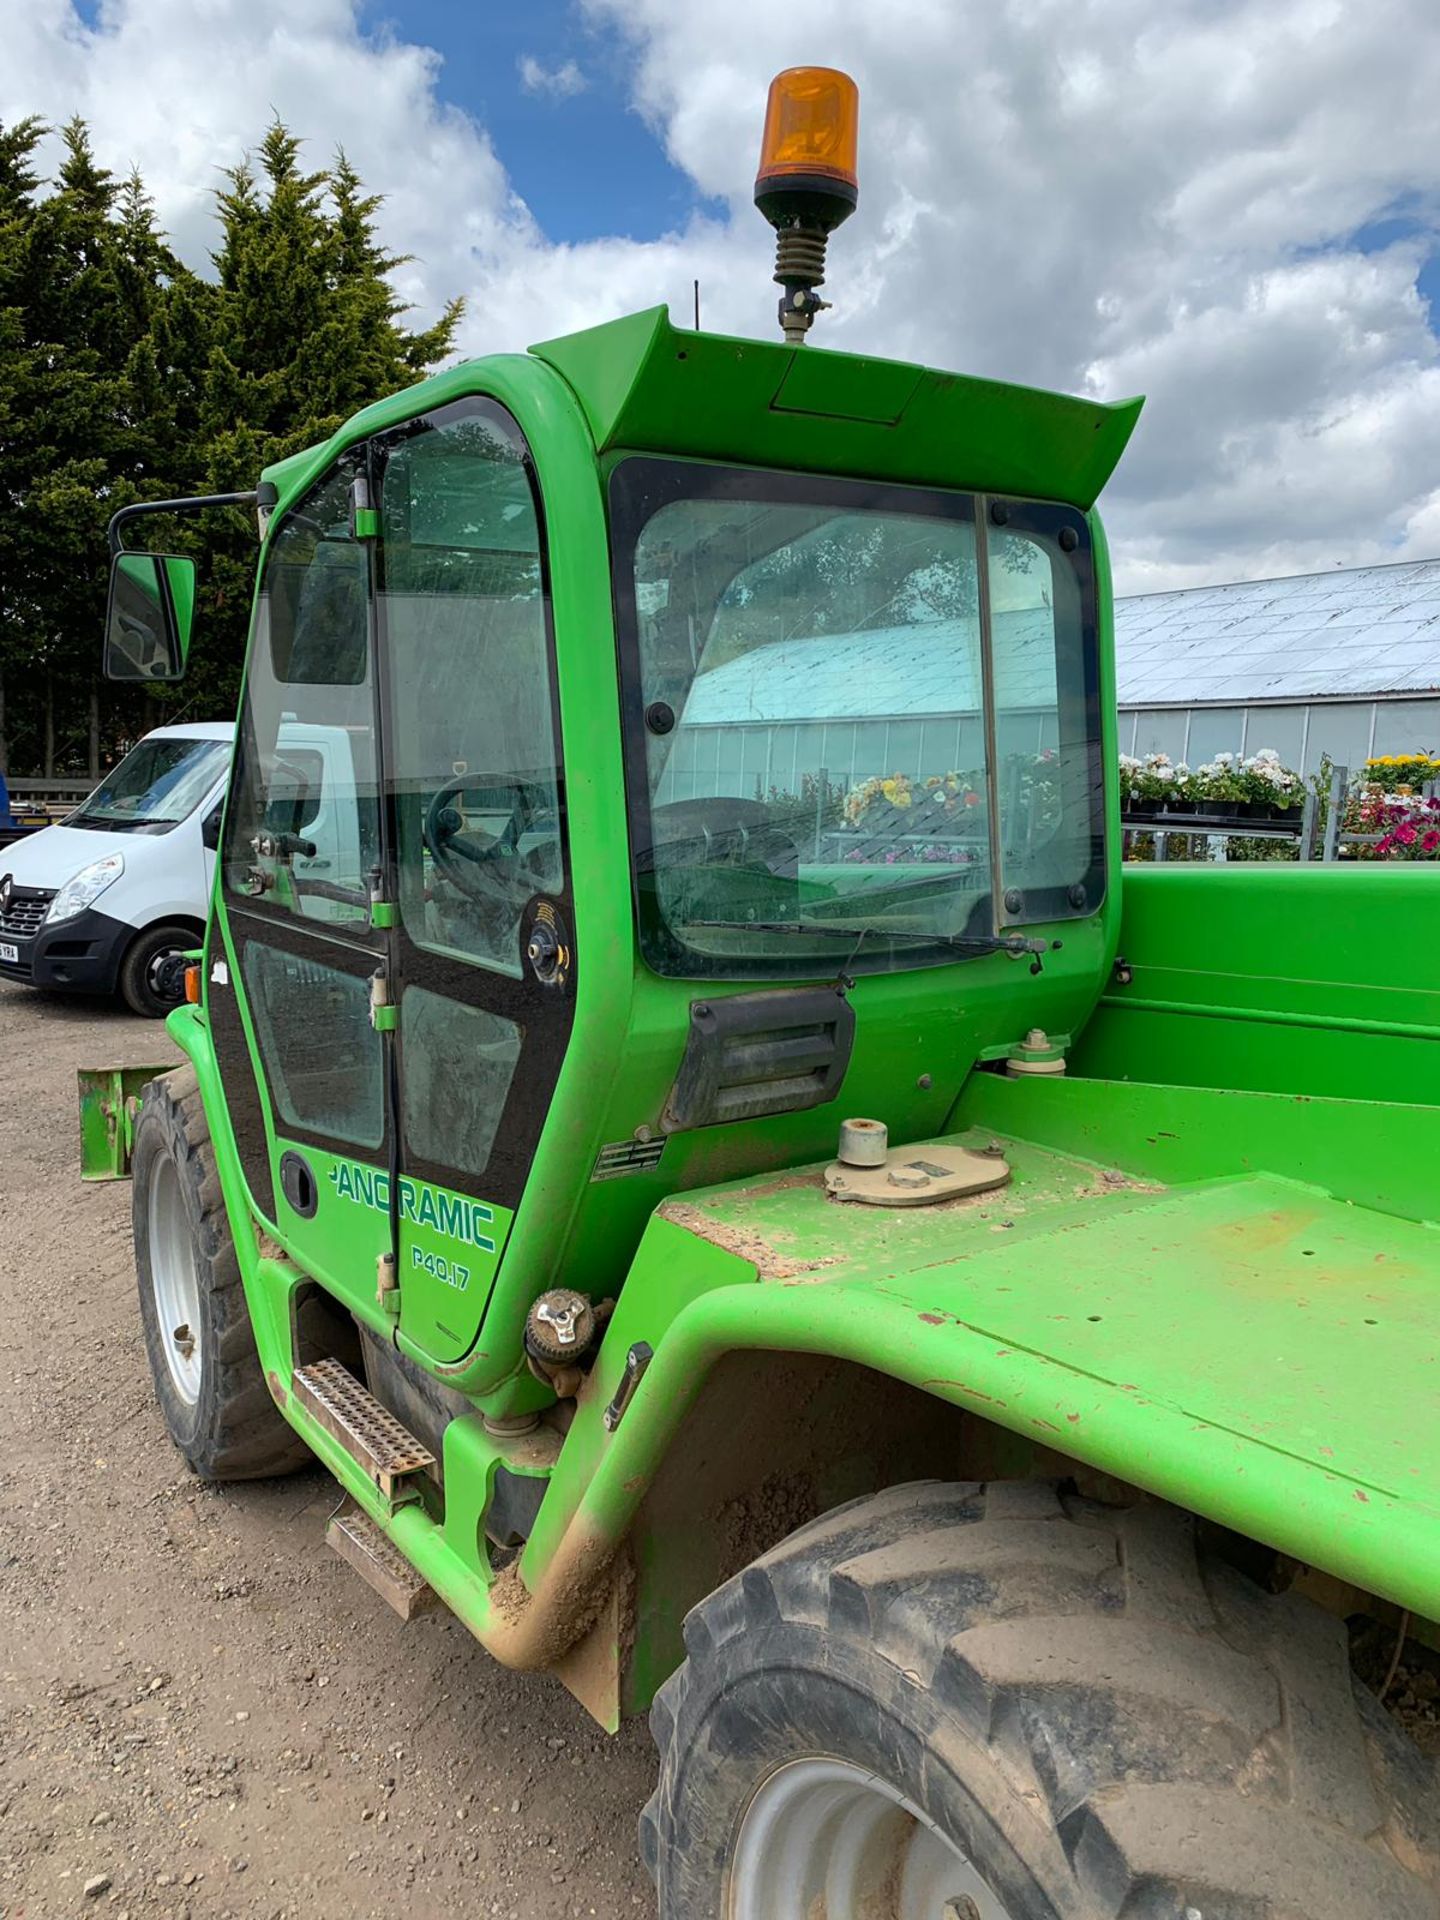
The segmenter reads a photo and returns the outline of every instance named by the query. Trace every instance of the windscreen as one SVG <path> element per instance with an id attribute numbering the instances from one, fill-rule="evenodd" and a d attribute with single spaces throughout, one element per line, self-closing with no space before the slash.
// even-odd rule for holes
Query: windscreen
<path id="1" fill-rule="evenodd" d="M 224 772 L 231 751 L 228 741 L 154 736 L 141 741 L 64 824 L 73 828 L 164 833 L 189 816 Z"/>
<path id="2" fill-rule="evenodd" d="M 746 976 L 852 964 L 864 969 L 940 961 L 1005 927 L 1097 905 L 1102 816 L 1089 573 L 1073 563 L 1082 516 L 1050 508 L 977 531 L 974 496 L 634 459 L 616 467 L 611 494 L 622 649 L 628 667 L 631 831 L 643 950 L 660 972 Z M 1045 516 L 1067 515 L 1065 543 Z"/>

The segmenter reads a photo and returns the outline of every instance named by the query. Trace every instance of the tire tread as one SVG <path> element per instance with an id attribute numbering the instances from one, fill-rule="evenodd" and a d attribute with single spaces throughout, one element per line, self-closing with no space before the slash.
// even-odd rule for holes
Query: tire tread
<path id="1" fill-rule="evenodd" d="M 1150 1502 L 1123 1512 L 1091 1506 L 1044 1482 L 949 1485 L 925 1481 L 836 1509 L 783 1541 L 693 1610 L 686 1623 L 687 1660 L 659 1691 L 650 1718 L 661 1759 L 660 1783 L 642 1818 L 642 1851 L 661 1885 L 684 1741 L 712 1652 L 739 1634 L 803 1627 L 840 1657 L 877 1662 L 876 1691 L 892 1694 L 900 1679 L 929 1692 L 955 1725 L 952 1737 L 977 1743 L 1059 1840 L 1068 1871 L 1050 1896 L 1067 1920 L 1167 1920 L 1191 1908 L 1212 1920 L 1430 1920 L 1440 1917 L 1440 1806 L 1434 1771 L 1351 1676 L 1344 1628 L 1303 1598 L 1265 1594 L 1228 1566 L 1201 1557 L 1190 1516 Z"/>
<path id="2" fill-rule="evenodd" d="M 141 1249 L 148 1244 L 143 1177 L 146 1156 L 152 1152 L 170 1153 L 193 1204 L 192 1222 L 203 1309 L 210 1315 L 213 1379 L 201 1381 L 202 1408 L 198 1430 L 186 1438 L 177 1432 L 168 1410 L 162 1375 L 163 1357 L 152 1350 L 151 1365 L 171 1432 L 193 1471 L 206 1480 L 229 1481 L 285 1475 L 313 1462 L 313 1454 L 275 1407 L 257 1350 L 197 1074 L 188 1064 L 150 1081 L 145 1090 L 135 1132 L 135 1162 L 140 1171 L 133 1196 L 137 1261 L 144 1314 L 147 1282 Z"/>

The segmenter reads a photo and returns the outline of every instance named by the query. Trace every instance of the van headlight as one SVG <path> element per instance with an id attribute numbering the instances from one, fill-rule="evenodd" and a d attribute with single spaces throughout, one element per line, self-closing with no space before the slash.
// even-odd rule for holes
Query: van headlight
<path id="1" fill-rule="evenodd" d="M 87 909 L 124 871 L 124 856 L 117 851 L 92 862 L 70 878 L 57 892 L 48 909 L 45 924 L 50 925 L 74 917 Z"/>

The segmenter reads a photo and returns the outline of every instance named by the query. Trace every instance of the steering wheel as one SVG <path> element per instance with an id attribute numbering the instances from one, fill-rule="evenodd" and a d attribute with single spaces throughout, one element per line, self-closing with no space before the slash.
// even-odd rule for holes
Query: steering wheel
<path id="1" fill-rule="evenodd" d="M 467 774 L 448 781 L 435 792 L 427 808 L 423 826 L 424 843 L 440 868 L 462 890 L 476 897 L 492 897 L 496 891 L 509 891 L 520 859 L 519 841 L 536 814 L 531 794 L 522 782 L 487 783 Z M 498 834 L 466 828 L 462 814 L 452 803 L 466 792 L 509 797 L 510 815 Z"/>

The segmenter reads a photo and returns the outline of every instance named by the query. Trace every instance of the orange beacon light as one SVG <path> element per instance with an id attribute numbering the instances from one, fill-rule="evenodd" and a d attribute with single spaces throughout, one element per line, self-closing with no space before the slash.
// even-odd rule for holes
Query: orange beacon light
<path id="1" fill-rule="evenodd" d="M 756 186 L 756 198 L 771 186 L 811 176 L 823 184 L 820 191 L 839 195 L 853 210 L 857 197 L 858 88 L 845 73 L 828 68 L 798 67 L 781 72 L 770 85 Z"/>
<path id="2" fill-rule="evenodd" d="M 848 74 L 823 67 L 796 67 L 780 73 L 770 87 L 754 194 L 756 205 L 778 233 L 775 278 L 783 290 L 778 314 L 786 340 L 801 345 L 816 313 L 826 306 L 814 289 L 823 284 L 827 235 L 852 213 L 857 203 L 858 88 Z"/>

